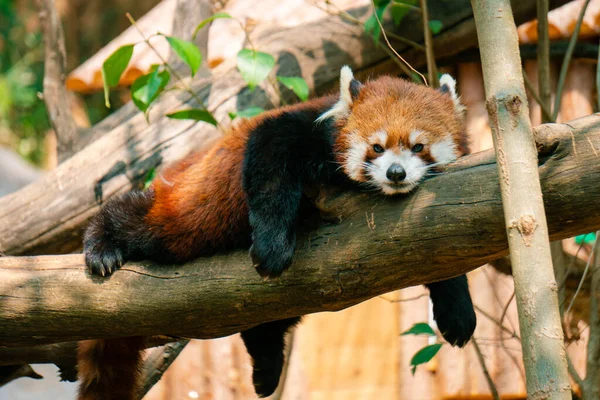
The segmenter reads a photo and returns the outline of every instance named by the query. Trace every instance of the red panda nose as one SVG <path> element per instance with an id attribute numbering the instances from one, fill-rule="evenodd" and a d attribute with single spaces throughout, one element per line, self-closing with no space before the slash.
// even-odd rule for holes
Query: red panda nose
<path id="1" fill-rule="evenodd" d="M 392 164 L 388 169 L 386 173 L 386 177 L 390 180 L 397 183 L 403 181 L 406 177 L 406 172 L 402 167 L 400 164 Z"/>

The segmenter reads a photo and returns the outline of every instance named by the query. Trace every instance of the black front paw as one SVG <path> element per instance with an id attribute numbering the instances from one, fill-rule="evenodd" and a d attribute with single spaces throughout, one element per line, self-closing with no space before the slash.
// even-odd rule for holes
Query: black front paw
<path id="1" fill-rule="evenodd" d="M 441 333 L 445 340 L 453 346 L 464 347 L 473 335 L 476 325 L 476 316 L 470 298 L 459 301 L 452 301 L 445 304 L 434 304 L 434 318 Z"/>
<path id="2" fill-rule="evenodd" d="M 124 256 L 121 249 L 106 242 L 99 242 L 85 249 L 85 261 L 90 273 L 95 275 L 108 276 L 122 266 L 124 262 Z"/>
<path id="3" fill-rule="evenodd" d="M 254 266 L 259 274 L 264 278 L 277 278 L 291 265 L 295 248 L 296 247 L 286 241 L 280 242 L 272 240 L 268 241 L 256 238 L 250 249 L 250 255 Z"/>

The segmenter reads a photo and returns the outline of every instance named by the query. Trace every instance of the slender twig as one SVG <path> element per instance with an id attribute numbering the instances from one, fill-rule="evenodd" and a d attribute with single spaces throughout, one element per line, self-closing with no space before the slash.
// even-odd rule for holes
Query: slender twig
<path id="1" fill-rule="evenodd" d="M 432 34 L 431 30 L 429 26 L 429 17 L 427 5 L 427 0 L 420 0 L 421 7 L 422 11 L 423 29 L 425 42 L 426 52 L 427 69 L 429 82 L 432 87 L 439 87 L 439 82 L 437 78 L 437 69 L 433 47 L 433 43 Z"/>
<path id="2" fill-rule="evenodd" d="M 140 34 L 144 41 L 154 53 L 158 56 L 161 61 L 169 71 L 177 80 L 182 89 L 188 93 L 199 105 L 205 109 L 207 109 L 202 100 L 187 84 L 184 80 L 182 76 L 171 66 L 152 44 L 149 37 L 146 36 L 130 13 L 125 13 L 130 22 Z"/>
<path id="3" fill-rule="evenodd" d="M 583 273 L 577 288 L 566 311 L 565 310 L 565 315 L 569 314 L 570 311 L 575 301 L 575 300 L 581 289 L 586 276 L 593 258 L 592 255 L 597 252 L 598 245 L 600 241 L 600 231 L 596 231 L 596 239 L 593 246 L 592 254 L 589 256 Z"/>
<path id="4" fill-rule="evenodd" d="M 523 76 L 525 85 L 530 93 L 534 98 L 539 105 L 540 105 L 543 117 L 543 120 L 547 120 L 552 121 L 552 114 L 550 110 L 546 104 L 542 101 L 535 88 L 533 84 L 529 78 L 525 70 L 523 70 Z"/>
<path id="5" fill-rule="evenodd" d="M 371 0 L 372 7 L 374 15 L 379 26 L 382 34 L 386 43 L 391 51 L 404 63 L 414 72 L 422 78 L 425 85 L 428 86 L 428 82 L 424 75 L 412 67 L 400 54 L 395 51 L 388 38 L 384 28 L 377 14 L 375 5 L 374 0 Z"/>
<path id="6" fill-rule="evenodd" d="M 407 67 L 405 63 L 404 63 L 396 57 L 394 52 L 389 48 L 385 46 L 381 46 L 381 47 L 388 55 L 402 71 L 405 75 L 409 76 L 413 76 L 412 71 Z"/>
<path id="7" fill-rule="evenodd" d="M 577 41 L 585 13 L 590 2 L 590 0 L 586 0 L 582 8 L 570 40 L 561 68 L 557 85 L 556 94 L 553 111 L 553 120 L 556 120 L 559 112 L 561 101 L 562 93 L 574 48 Z"/>
<path id="8" fill-rule="evenodd" d="M 421 294 L 413 297 L 400 299 L 390 299 L 386 297 L 383 295 L 378 296 L 378 298 L 380 298 L 390 303 L 397 303 L 413 301 L 421 298 L 429 296 L 426 292 Z"/>
<path id="9" fill-rule="evenodd" d="M 502 325 L 505 318 L 509 307 L 511 303 L 515 296 L 515 292 L 514 289 L 510 297 L 506 303 L 503 309 L 503 310 L 499 321 Z"/>
<path id="10" fill-rule="evenodd" d="M 589 330 L 590 328 L 587 350 L 586 375 L 582 389 L 584 397 L 584 399 L 598 399 L 600 396 L 600 383 L 599 379 L 600 369 L 600 321 L 598 296 L 600 295 L 600 254 L 598 246 L 594 245 L 594 252 L 589 256 L 594 258 L 594 262 L 591 274 L 591 283 L 589 313 Z M 596 239 L 595 244 L 600 242 L 600 231 L 596 233 Z"/>
<path id="11" fill-rule="evenodd" d="M 478 345 L 477 340 L 473 337 L 471 341 L 473 345 L 487 382 L 494 400 L 500 400 L 500 397 L 497 388 L 492 379 L 488 369 L 485 363 L 484 357 Z"/>
<path id="12" fill-rule="evenodd" d="M 515 332 L 506 327 L 498 320 L 488 313 L 476 305 L 474 305 L 474 309 L 479 312 L 491 321 L 495 323 L 500 329 L 511 335 L 511 338 L 515 338 L 519 340 L 521 340 L 520 339 L 519 335 Z"/>
<path id="13" fill-rule="evenodd" d="M 358 25 L 364 26 L 364 22 L 356 18 L 347 12 L 339 8 L 339 7 L 328 0 L 326 0 L 325 4 L 335 9 L 335 12 L 333 12 L 327 8 L 323 6 L 316 1 L 312 2 L 314 6 L 329 14 L 329 15 L 338 16 L 346 21 L 354 23 Z M 396 34 L 388 31 L 387 35 L 392 38 L 398 41 L 408 45 L 420 51 L 425 51 L 425 46 Z M 413 9 L 420 10 L 418 7 L 410 7 Z"/>
<path id="14" fill-rule="evenodd" d="M 550 51 L 548 25 L 548 15 L 549 9 L 548 0 L 537 0 L 538 37 L 537 45 L 538 91 L 540 99 L 538 102 L 542 107 L 549 108 L 551 100 L 550 77 Z M 555 120 L 546 115 L 542 115 L 542 123 L 552 122 Z"/>
<path id="15" fill-rule="evenodd" d="M 559 290 L 564 289 L 565 285 L 566 285 L 567 279 L 575 265 L 578 259 L 579 252 L 585 247 L 585 243 L 586 242 L 582 241 L 579 246 L 568 268 L 567 268 L 562 280 L 558 286 Z M 564 310 L 564 304 L 560 306 Z M 563 303 L 564 303 L 565 299 L 563 299 Z"/>

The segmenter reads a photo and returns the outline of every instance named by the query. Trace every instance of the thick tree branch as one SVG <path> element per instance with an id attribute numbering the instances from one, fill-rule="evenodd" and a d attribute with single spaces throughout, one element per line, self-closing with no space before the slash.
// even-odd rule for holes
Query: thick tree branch
<path id="1" fill-rule="evenodd" d="M 320 194 L 315 203 L 342 222 L 320 226 L 299 238 L 296 262 L 279 280 L 264 282 L 252 268 L 245 250 L 198 259 L 181 267 L 129 263 L 108 280 L 85 274 L 82 255 L 5 258 L 0 259 L 0 346 L 26 346 L 91 338 L 164 334 L 185 337 L 211 338 L 230 334 L 266 321 L 314 312 L 339 310 L 388 291 L 460 275 L 508 252 L 496 166 L 490 152 L 471 155 L 447 172 L 427 181 L 413 195 L 393 198 L 344 190 L 337 194 Z M 563 124 L 544 125 L 538 130 L 539 166 L 551 237 L 555 240 L 600 228 L 599 180 L 600 116 L 595 115 Z"/>
<path id="2" fill-rule="evenodd" d="M 66 53 L 64 35 L 59 15 L 56 9 L 54 0 L 37 0 L 40 18 L 43 31 L 45 56 L 44 67 L 44 99 L 50 119 L 58 140 L 58 155 L 60 163 L 68 158 L 81 148 L 77 145 L 79 135 L 77 127 L 71 114 L 68 96 L 65 85 Z"/>
<path id="3" fill-rule="evenodd" d="M 189 98 L 180 94 L 171 93 L 162 96 L 151 112 L 151 125 L 147 124 L 143 115 L 131 103 L 91 129 L 88 136 L 100 138 L 40 180 L 19 192 L 0 200 L 0 225 L 11 229 L 0 229 L 0 251 L 10 255 L 67 253 L 79 249 L 81 230 L 90 217 L 98 211 L 99 203 L 136 185 L 152 167 L 178 159 L 191 149 L 209 145 L 220 133 L 202 123 L 194 124 L 187 121 L 176 122 L 159 116 L 165 113 L 189 106 Z M 292 76 L 303 76 L 316 94 L 321 93 L 337 81 L 340 67 L 346 63 L 356 69 L 370 69 L 377 65 L 379 73 L 394 64 L 384 62 L 387 57 L 383 51 L 374 48 L 373 40 L 364 33 L 363 27 L 337 17 L 331 17 L 321 21 L 288 29 L 276 28 L 257 36 L 256 45 L 263 51 L 273 54 L 278 59 L 278 69 Z M 214 77 L 192 81 L 191 87 L 216 115 L 221 122 L 228 121 L 227 112 L 252 106 L 270 108 L 278 102 L 269 87 L 249 92 L 233 63 L 225 63 L 212 71 Z M 438 2 L 430 5 L 430 18 L 441 20 L 445 29 L 434 38 L 435 54 L 447 56 L 474 45 L 476 40 L 472 11 L 468 0 L 457 2 Z M 398 34 L 419 40 L 423 38 L 421 17 L 416 15 L 403 21 Z M 535 0 L 517 0 L 515 15 L 522 22 L 535 16 Z M 397 45 L 397 49 L 417 67 L 425 62 L 423 51 L 412 52 L 407 46 Z M 369 6 L 348 12 L 359 17 L 367 17 Z M 283 91 L 286 102 L 294 99 L 289 91 Z M 551 0 L 551 7 L 561 4 L 568 0 Z"/>
<path id="4" fill-rule="evenodd" d="M 538 162 L 523 80 L 517 33 L 509 0 L 472 0 L 479 41 L 486 94 L 486 102 L 498 164 L 499 180 L 516 294 L 528 396 L 533 399 L 565 400 L 571 398 L 571 393 L 557 295 L 557 286 L 553 271 L 545 207 L 540 180 Z"/>

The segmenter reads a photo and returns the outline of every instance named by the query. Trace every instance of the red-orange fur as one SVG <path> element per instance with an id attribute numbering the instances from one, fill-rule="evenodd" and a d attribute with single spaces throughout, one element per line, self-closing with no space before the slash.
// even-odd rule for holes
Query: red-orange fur
<path id="1" fill-rule="evenodd" d="M 153 200 L 145 219 L 145 225 L 159 236 L 162 244 L 179 262 L 218 250 L 239 245 L 250 240 L 250 230 L 246 200 L 242 185 L 242 172 L 244 155 L 250 132 L 268 118 L 274 118 L 286 111 L 325 110 L 333 105 L 337 97 L 323 97 L 312 101 L 267 112 L 255 118 L 241 122 L 206 151 L 192 154 L 167 169 L 152 184 Z M 456 113 L 451 96 L 389 77 L 366 83 L 351 106 L 351 117 L 338 121 L 340 131 L 333 147 L 338 161 L 343 166 L 345 154 L 356 140 L 369 141 L 369 135 L 384 128 L 388 136 L 386 148 L 398 146 L 409 147 L 409 135 L 412 130 L 419 129 L 431 136 L 430 143 L 451 133 L 462 155 L 467 152 L 467 144 L 463 140 L 465 128 L 462 117 Z M 136 392 L 141 351 L 145 345 L 142 338 L 82 341 L 79 348 L 79 374 L 82 383 L 79 400 L 132 400 Z M 365 157 L 376 157 L 371 148 Z M 421 156 L 427 159 L 426 150 Z"/>
<path id="2" fill-rule="evenodd" d="M 233 128 L 218 141 L 206 152 L 192 154 L 169 168 L 155 180 L 152 186 L 155 196 L 152 207 L 146 218 L 148 225 L 160 229 L 160 235 L 166 246 L 181 262 L 215 250 L 239 244 L 241 238 L 249 237 L 248 211 L 242 186 L 242 164 L 249 132 L 266 119 L 276 117 L 283 112 L 318 107 L 331 100 L 326 97 L 266 112 L 255 118 L 243 121 Z"/>
<path id="3" fill-rule="evenodd" d="M 142 358 L 142 352 L 145 342 L 143 338 L 138 337 L 113 339 L 80 341 L 78 348 L 78 374 L 80 385 L 78 400 L 137 400 L 136 395 Z"/>
<path id="4" fill-rule="evenodd" d="M 338 161 L 342 165 L 345 160 L 343 156 L 356 138 L 354 133 L 358 133 L 360 139 L 368 142 L 371 134 L 381 129 L 387 131 L 387 139 L 386 148 L 392 148 L 401 145 L 410 150 L 409 136 L 411 131 L 418 129 L 425 132 L 424 138 L 428 138 L 430 144 L 450 133 L 458 147 L 460 155 L 468 153 L 468 145 L 464 138 L 466 129 L 463 116 L 456 113 L 454 103 L 450 95 L 438 91 L 434 91 L 421 85 L 416 85 L 401 79 L 386 76 L 366 83 L 351 106 L 351 118 L 341 121 L 341 129 L 339 138 L 336 142 L 335 154 L 339 156 Z M 427 146 L 420 156 L 427 161 L 431 159 Z M 371 147 L 368 152 L 366 161 L 378 156 Z"/>
<path id="5" fill-rule="evenodd" d="M 321 108 L 332 102 L 332 98 L 321 98 L 311 101 L 266 112 L 255 118 L 241 121 L 219 140 L 207 151 L 193 153 L 167 168 L 156 178 L 151 187 L 154 192 L 154 200 L 145 220 L 150 229 L 157 229 L 164 244 L 181 262 L 212 251 L 230 247 L 250 236 L 250 227 L 248 221 L 248 211 L 242 186 L 242 165 L 247 140 L 250 132 L 265 119 L 276 117 L 285 111 L 304 110 L 312 107 Z M 143 338 L 136 337 L 120 339 L 82 341 L 79 346 L 78 357 L 79 378 L 82 383 L 78 400 L 133 400 L 138 386 L 141 351 L 145 347 Z"/>

